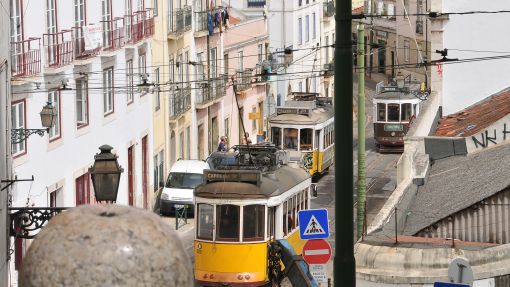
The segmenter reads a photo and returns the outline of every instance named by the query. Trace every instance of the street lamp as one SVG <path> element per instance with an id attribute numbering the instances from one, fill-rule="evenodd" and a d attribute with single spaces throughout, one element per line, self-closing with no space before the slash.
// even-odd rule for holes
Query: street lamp
<path id="1" fill-rule="evenodd" d="M 54 126 L 57 116 L 56 108 L 52 104 L 51 102 L 47 102 L 47 103 L 43 108 L 40 114 L 42 125 L 45 129 L 11 129 L 11 143 L 14 144 L 20 143 L 26 140 L 29 136 L 33 134 L 37 134 L 42 137 L 45 132 L 49 133 L 50 128 Z"/>
<path id="2" fill-rule="evenodd" d="M 123 172 L 123 168 L 118 163 L 117 156 L 111 153 L 112 147 L 108 145 L 103 145 L 98 148 L 102 151 L 94 156 L 95 160 L 93 166 L 89 168 L 89 173 L 91 174 L 94 191 L 96 199 L 99 202 L 103 201 L 116 202 L 119 185 L 121 173 Z"/>

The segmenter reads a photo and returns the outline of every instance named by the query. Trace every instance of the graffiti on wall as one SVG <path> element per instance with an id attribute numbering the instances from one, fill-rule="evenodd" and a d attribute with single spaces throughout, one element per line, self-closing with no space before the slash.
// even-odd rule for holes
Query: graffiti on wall
<path id="1" fill-rule="evenodd" d="M 509 137 L 510 139 L 510 135 L 507 136 L 507 134 L 510 134 L 510 127 L 507 127 L 506 123 L 505 123 L 502 130 L 498 131 L 498 129 L 486 130 L 480 133 L 479 135 L 475 136 L 473 135 L 471 138 L 475 146 L 475 148 L 485 148 L 489 146 L 490 145 L 497 145 L 499 141 L 500 142 L 504 141 Z"/>

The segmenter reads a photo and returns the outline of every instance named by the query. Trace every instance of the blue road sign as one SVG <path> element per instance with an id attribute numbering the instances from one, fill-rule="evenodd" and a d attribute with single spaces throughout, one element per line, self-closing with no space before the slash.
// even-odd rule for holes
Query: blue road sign
<path id="1" fill-rule="evenodd" d="M 328 238 L 329 236 L 328 214 L 327 209 L 316 209 L 312 210 L 301 210 L 298 214 L 300 234 L 300 239 L 315 239 Z"/>
<path id="2" fill-rule="evenodd" d="M 434 287 L 470 287 L 470 285 L 457 283 L 453 283 L 439 282 L 435 282 L 433 286 Z"/>

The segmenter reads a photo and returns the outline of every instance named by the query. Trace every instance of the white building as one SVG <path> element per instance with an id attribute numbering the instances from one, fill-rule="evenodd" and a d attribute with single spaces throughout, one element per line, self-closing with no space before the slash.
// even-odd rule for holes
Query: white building
<path id="1" fill-rule="evenodd" d="M 8 109 L 10 98 L 10 73 L 9 69 L 11 62 L 9 55 L 9 17 L 0 16 L 0 113 L 1 117 L 0 122 L 0 130 L 5 131 L 9 131 L 10 127 L 10 109 Z M 0 286 L 7 286 L 8 280 L 8 252 L 7 248 L 8 244 L 7 227 L 7 197 L 9 189 L 0 191 L 0 206 L 2 206 L 0 213 L 0 239 Z M 8 132 L 2 132 L 0 135 L 0 179 L 3 180 L 13 179 L 11 167 L 10 140 Z M 9 8 L 9 0 L 0 0 L 0 6 Z M 3 182 L 0 186 L 1 190 L 8 184 Z"/>
<path id="2" fill-rule="evenodd" d="M 141 82 L 139 75 L 147 72 L 147 63 L 151 63 L 151 49 L 149 41 L 154 31 L 153 12 L 140 0 L 117 1 L 111 0 L 57 0 L 39 1 L 11 0 L 11 21 L 13 29 L 11 35 L 12 69 L 12 122 L 13 128 L 24 129 L 42 128 L 39 113 L 48 100 L 57 110 L 57 122 L 44 137 L 33 135 L 26 140 L 12 145 L 13 165 L 15 175 L 19 178 L 30 178 L 34 175 L 34 181 L 17 183 L 13 190 L 13 206 L 66 207 L 95 202 L 88 170 L 100 145 L 107 144 L 112 146 L 120 164 L 124 168 L 117 198 L 117 203 L 148 208 L 152 165 L 152 94 L 135 86 Z"/>
<path id="3" fill-rule="evenodd" d="M 507 51 L 510 44 L 510 39 L 503 36 L 506 32 L 509 17 L 507 13 L 493 14 L 450 15 L 431 20 L 432 51 L 448 49 L 447 58 L 460 60 L 503 55 L 497 51 Z M 484 60 L 465 63 L 452 63 L 432 67 L 431 74 L 432 90 L 438 92 L 442 98 L 443 115 L 454 113 L 475 103 L 490 95 L 497 93 L 510 85 L 510 59 L 499 59 L 495 60 Z M 431 11 L 446 13 L 451 12 L 510 10 L 510 2 L 504 0 L 484 1 L 473 1 L 449 0 L 447 1 L 432 1 Z M 432 54 L 432 60 L 438 60 L 442 56 L 438 54 Z"/>

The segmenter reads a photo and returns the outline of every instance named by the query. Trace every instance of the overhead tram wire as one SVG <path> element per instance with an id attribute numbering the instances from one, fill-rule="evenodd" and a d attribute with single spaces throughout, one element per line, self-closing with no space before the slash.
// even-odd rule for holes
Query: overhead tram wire
<path id="1" fill-rule="evenodd" d="M 430 18 L 438 18 L 443 16 L 458 15 L 462 16 L 466 15 L 487 14 L 499 14 L 510 13 L 510 10 L 498 10 L 496 11 L 476 11 L 454 12 L 435 12 L 421 13 L 399 14 L 392 14 L 394 15 L 387 14 L 371 15 L 367 15 L 363 13 L 353 14 L 352 15 L 351 19 L 354 20 L 369 18 L 379 18 L 396 17 L 419 16 L 426 16 Z"/>

